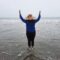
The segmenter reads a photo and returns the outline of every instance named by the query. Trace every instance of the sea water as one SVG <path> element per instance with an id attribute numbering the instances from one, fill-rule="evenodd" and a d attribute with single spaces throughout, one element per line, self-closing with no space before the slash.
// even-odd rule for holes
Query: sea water
<path id="1" fill-rule="evenodd" d="M 29 53 L 26 53 L 28 47 L 27 44 L 26 32 L 25 23 L 24 24 L 21 20 L 17 19 L 0 19 L 0 60 L 18 60 L 16 59 L 21 60 L 23 60 L 20 58 L 24 58 L 24 52 L 25 54 L 25 55 Z M 35 56 L 37 56 L 41 58 L 45 60 L 60 60 L 60 19 L 42 19 L 37 23 L 36 24 L 35 28 L 36 26 L 36 33 L 35 42 L 35 46 L 33 51 L 35 52 Z M 19 57 L 18 58 L 18 54 L 23 55 Z"/>

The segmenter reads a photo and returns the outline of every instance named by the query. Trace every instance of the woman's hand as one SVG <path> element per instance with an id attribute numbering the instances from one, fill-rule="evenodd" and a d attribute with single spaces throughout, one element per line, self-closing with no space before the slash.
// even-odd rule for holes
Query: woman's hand
<path id="1" fill-rule="evenodd" d="M 41 14 L 41 11 L 39 11 L 39 14 Z"/>
<path id="2" fill-rule="evenodd" d="M 19 9 L 19 11 L 19 16 L 21 13 Z"/>

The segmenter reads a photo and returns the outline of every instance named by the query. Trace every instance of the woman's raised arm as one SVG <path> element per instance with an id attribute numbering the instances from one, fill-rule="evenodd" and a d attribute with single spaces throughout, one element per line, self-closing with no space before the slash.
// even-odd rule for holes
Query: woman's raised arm
<path id="1" fill-rule="evenodd" d="M 26 21 L 22 16 L 20 10 L 19 11 L 19 16 L 21 20 L 25 23 L 26 23 Z"/>
<path id="2" fill-rule="evenodd" d="M 38 22 L 40 20 L 41 16 L 41 12 L 40 11 L 37 19 L 35 19 L 35 22 Z"/>

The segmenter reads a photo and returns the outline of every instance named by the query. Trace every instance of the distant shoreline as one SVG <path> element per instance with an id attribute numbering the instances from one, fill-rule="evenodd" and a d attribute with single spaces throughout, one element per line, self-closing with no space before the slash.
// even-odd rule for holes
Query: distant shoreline
<path id="1" fill-rule="evenodd" d="M 60 17 L 41 17 L 41 19 L 60 19 Z M 12 20 L 10 19 L 18 20 L 20 18 L 15 17 L 17 18 L 0 18 L 0 20 L 3 19 L 7 19 Z"/>

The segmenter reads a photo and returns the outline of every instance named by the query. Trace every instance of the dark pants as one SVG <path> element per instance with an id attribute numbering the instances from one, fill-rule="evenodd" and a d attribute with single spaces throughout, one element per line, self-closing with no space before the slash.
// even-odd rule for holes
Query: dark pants
<path id="1" fill-rule="evenodd" d="M 31 47 L 32 46 L 33 48 L 34 44 L 34 40 L 36 33 L 37 32 L 26 32 L 26 34 L 28 41 L 28 46 Z"/>

